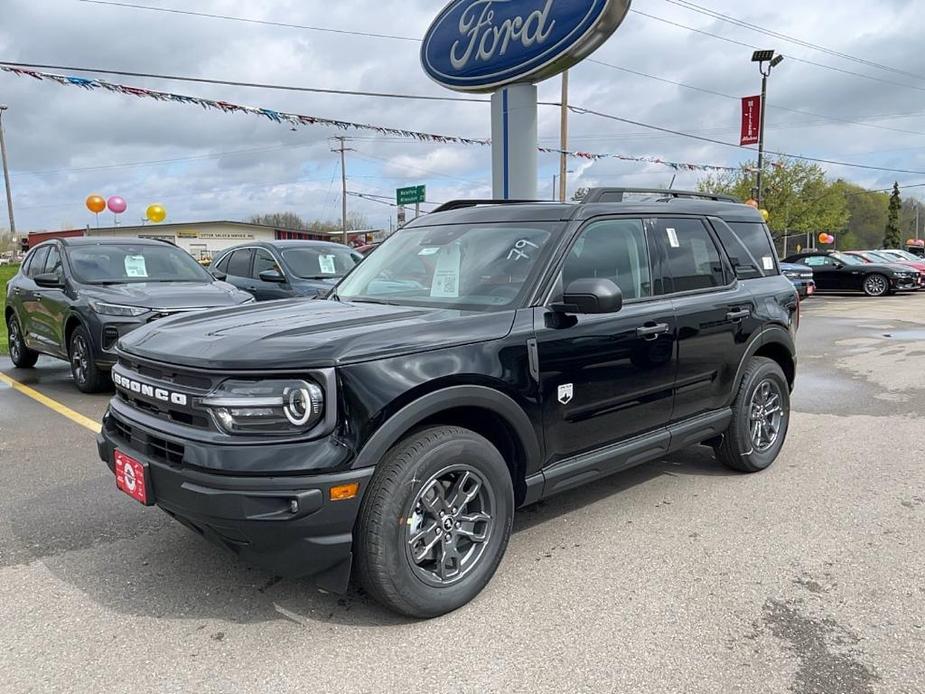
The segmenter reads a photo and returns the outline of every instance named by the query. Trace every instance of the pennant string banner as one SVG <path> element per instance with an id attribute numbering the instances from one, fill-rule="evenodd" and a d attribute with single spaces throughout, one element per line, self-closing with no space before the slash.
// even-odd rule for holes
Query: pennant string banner
<path id="1" fill-rule="evenodd" d="M 64 86 L 74 86 L 90 91 L 101 90 L 143 98 L 148 98 L 163 102 L 172 102 L 198 106 L 206 110 L 217 110 L 226 113 L 242 113 L 263 117 L 273 122 L 293 127 L 306 126 L 332 127 L 342 130 L 361 130 L 389 136 L 443 144 L 458 144 L 472 146 L 490 146 L 491 140 L 458 137 L 319 117 L 248 106 L 233 103 L 118 84 L 99 79 L 93 79 L 49 73 L 0 64 L 0 70 L 22 77 L 30 77 L 40 81 L 49 80 Z M 734 167 L 695 163 L 674 162 L 657 157 L 653 157 L 565 150 L 547 147 L 537 147 L 541 153 L 565 155 L 572 158 L 594 161 L 612 159 L 660 165 L 679 171 L 699 171 L 732 172 L 744 169 L 753 172 L 758 170 L 752 167 Z"/>

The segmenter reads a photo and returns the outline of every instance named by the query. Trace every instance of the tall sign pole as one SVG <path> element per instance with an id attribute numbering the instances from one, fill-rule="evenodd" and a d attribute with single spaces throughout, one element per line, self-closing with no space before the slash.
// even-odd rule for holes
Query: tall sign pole
<path id="1" fill-rule="evenodd" d="M 4 111 L 8 110 L 7 105 L 0 105 L 0 160 L 2 160 L 2 167 L 5 184 L 5 188 L 8 210 L 10 229 L 14 246 L 14 250 L 18 252 L 18 240 L 14 216 L 10 177 L 2 122 L 2 116 Z"/>
<path id="2" fill-rule="evenodd" d="M 568 149 L 568 110 L 569 88 L 569 71 L 562 72 L 561 99 L 560 130 L 560 148 L 562 151 L 560 154 L 559 177 L 559 202 L 565 202 L 567 194 L 567 156 L 565 153 Z"/>
<path id="3" fill-rule="evenodd" d="M 759 115 L 759 132 L 757 170 L 755 197 L 758 204 L 758 209 L 763 209 L 763 178 L 764 156 L 764 140 L 766 113 L 767 81 L 768 75 L 762 72 L 762 82 L 761 97 Z"/>
<path id="4" fill-rule="evenodd" d="M 333 152 L 339 152 L 341 162 L 342 184 L 342 221 L 343 245 L 349 245 L 348 235 L 347 210 L 346 162 L 345 153 L 352 150 L 345 147 L 347 138 L 344 136 L 336 136 L 335 138 L 339 143 L 339 147 L 331 150 Z"/>
<path id="5" fill-rule="evenodd" d="M 492 178 L 493 198 L 505 200 L 537 198 L 538 160 L 537 122 L 537 83 L 564 72 L 589 56 L 611 36 L 628 13 L 631 0 L 481 0 L 451 0 L 438 15 L 426 33 L 421 48 L 422 66 L 429 77 L 444 87 L 462 92 L 491 93 Z M 563 76 L 563 151 L 567 140 L 567 76 Z M 560 163 L 559 198 L 565 200 L 567 167 L 564 158 Z"/>

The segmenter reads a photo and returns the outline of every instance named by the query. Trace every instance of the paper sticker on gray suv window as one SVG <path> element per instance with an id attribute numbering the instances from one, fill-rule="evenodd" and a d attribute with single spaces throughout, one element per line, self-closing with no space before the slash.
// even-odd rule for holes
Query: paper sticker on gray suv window
<path id="1" fill-rule="evenodd" d="M 459 282 L 461 259 L 461 253 L 459 245 L 454 245 L 443 247 L 437 259 L 430 296 L 434 298 L 459 298 Z"/>
<path id="2" fill-rule="evenodd" d="M 134 255 L 124 257 L 124 264 L 126 276 L 130 278 L 147 278 L 148 274 L 146 268 L 145 258 L 141 255 Z"/>
<path id="3" fill-rule="evenodd" d="M 680 248 L 680 244 L 676 230 L 673 228 L 666 228 L 666 232 L 668 237 L 669 243 L 672 248 Z"/>
<path id="4" fill-rule="evenodd" d="M 764 256 L 762 259 L 764 271 L 765 270 L 769 271 L 774 269 L 774 265 L 773 258 L 769 256 Z"/>

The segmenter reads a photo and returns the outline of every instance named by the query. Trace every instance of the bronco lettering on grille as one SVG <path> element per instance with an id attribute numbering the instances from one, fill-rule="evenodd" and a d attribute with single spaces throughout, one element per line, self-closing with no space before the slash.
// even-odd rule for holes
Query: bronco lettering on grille
<path id="1" fill-rule="evenodd" d="M 142 383 L 126 377 L 113 371 L 112 375 L 112 379 L 115 385 L 134 393 L 160 401 L 182 406 L 188 405 L 188 397 L 186 394 L 173 392 L 162 388 L 157 388 L 151 385 Z"/>

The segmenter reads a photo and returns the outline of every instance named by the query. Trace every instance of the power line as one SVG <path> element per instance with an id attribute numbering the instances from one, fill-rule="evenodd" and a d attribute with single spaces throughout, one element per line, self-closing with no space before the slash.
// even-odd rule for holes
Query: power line
<path id="1" fill-rule="evenodd" d="M 385 92 L 377 92 L 309 87 L 205 78 L 130 71 L 57 65 L 26 63 L 0 60 L 0 64 L 19 68 L 40 69 L 51 69 L 72 72 L 93 73 L 182 82 L 286 91 L 398 99 L 455 102 L 490 103 L 489 100 L 471 97 L 457 97 L 405 94 Z M 86 2 L 99 2 L 102 0 L 80 0 Z"/>
<path id="2" fill-rule="evenodd" d="M 841 52 L 795 37 L 768 29 L 697 4 L 686 0 L 664 0 L 669 3 L 685 9 L 705 15 L 717 20 L 754 31 L 778 39 L 833 56 L 885 71 L 903 75 L 919 80 L 924 79 L 921 75 L 909 72 L 893 67 Z"/>
<path id="3" fill-rule="evenodd" d="M 597 111 L 576 106 L 569 106 L 569 110 L 577 114 L 588 114 L 679 136 L 728 147 L 739 149 L 751 149 L 738 144 L 663 127 L 644 123 Z M 767 150 L 767 154 L 785 158 L 790 158 L 847 167 L 894 173 L 903 173 L 917 175 L 925 175 L 925 171 L 920 171 L 897 169 L 839 161 L 822 158 L 818 158 Z"/>
<path id="4" fill-rule="evenodd" d="M 837 72 L 848 75 L 903 88 L 921 91 L 925 91 L 925 87 L 896 82 L 865 74 L 817 62 L 787 54 L 785 57 L 790 60 Z M 636 9 L 631 9 L 630 12 L 673 26 L 729 43 L 755 50 L 759 48 L 755 45 L 733 39 L 650 14 Z"/>
<path id="5" fill-rule="evenodd" d="M 329 28 L 267 20 L 263 20 L 226 15 L 152 6 L 143 5 L 105 0 L 78 0 L 85 3 L 159 12 L 232 21 L 278 27 L 290 28 L 347 35 L 352 35 L 370 38 L 379 38 L 396 40 L 420 42 L 418 38 L 405 36 Z"/>
<path id="6" fill-rule="evenodd" d="M 733 100 L 739 101 L 741 97 L 710 89 L 672 80 L 632 69 L 619 66 L 596 59 L 588 59 L 587 62 L 603 66 L 611 69 L 696 91 Z M 905 134 L 925 135 L 925 132 L 908 130 L 866 123 L 856 119 L 855 120 L 820 114 L 808 111 L 775 105 L 770 105 L 769 108 L 848 124 L 897 132 Z"/>

